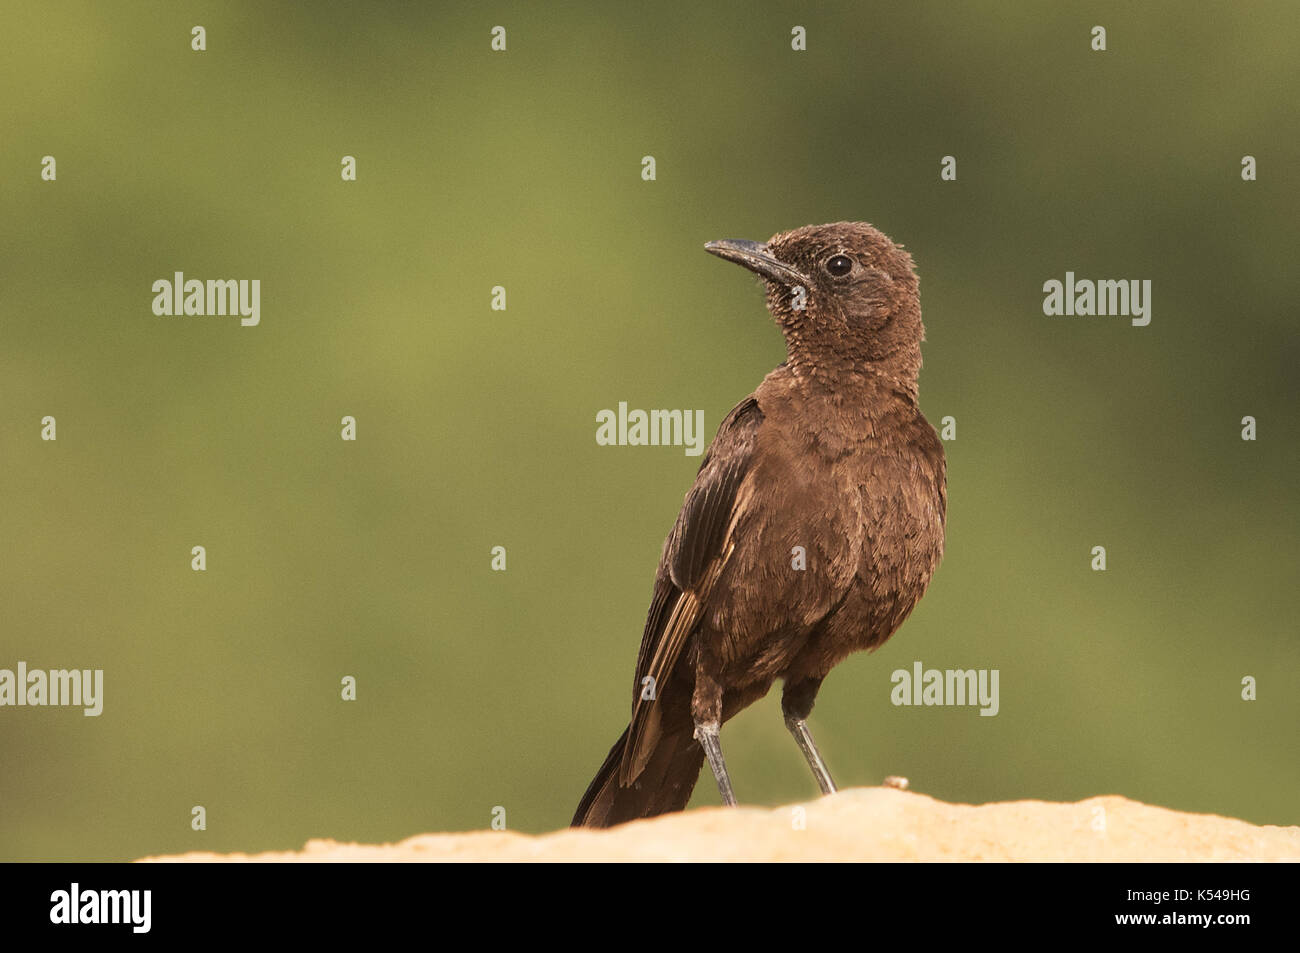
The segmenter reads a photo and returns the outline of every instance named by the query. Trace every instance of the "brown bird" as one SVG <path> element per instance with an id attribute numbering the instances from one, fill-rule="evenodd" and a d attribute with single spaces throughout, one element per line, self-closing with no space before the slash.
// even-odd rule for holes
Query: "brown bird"
<path id="1" fill-rule="evenodd" d="M 947 471 L 941 442 L 917 405 L 923 331 L 915 271 L 909 254 L 868 223 L 835 223 L 779 233 L 766 243 L 733 240 L 709 242 L 706 249 L 765 278 L 768 309 L 785 335 L 788 358 L 722 421 L 663 550 L 636 667 L 631 722 L 609 753 L 576 810 L 573 825 L 601 827 L 685 808 L 707 757 L 725 804 L 736 804 L 719 741 L 720 725 L 783 681 L 784 718 L 824 794 L 836 789 L 806 724 L 818 690 L 830 670 L 851 652 L 879 647 L 897 630 L 923 595 L 943 553 Z"/>

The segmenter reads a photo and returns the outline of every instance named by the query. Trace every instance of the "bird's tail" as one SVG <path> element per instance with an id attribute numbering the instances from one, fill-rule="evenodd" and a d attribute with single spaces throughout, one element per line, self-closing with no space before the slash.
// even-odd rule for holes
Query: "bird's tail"
<path id="1" fill-rule="evenodd" d="M 606 827 L 632 820 L 682 810 L 686 807 L 701 770 L 704 758 L 703 749 L 693 736 L 693 728 L 688 720 L 685 727 L 658 737 L 649 759 L 640 775 L 627 787 L 619 784 L 619 770 L 628 736 L 626 729 L 612 748 L 579 804 L 571 826 Z"/>

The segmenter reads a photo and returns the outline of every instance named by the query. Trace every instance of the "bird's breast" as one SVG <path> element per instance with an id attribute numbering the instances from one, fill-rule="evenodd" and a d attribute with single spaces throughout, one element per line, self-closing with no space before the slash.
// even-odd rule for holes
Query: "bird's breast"
<path id="1" fill-rule="evenodd" d="M 943 555 L 946 502 L 946 473 L 941 445 L 935 435 L 933 441 L 908 441 L 867 451 L 850 464 L 855 470 L 860 513 L 859 533 L 862 541 L 848 607 L 859 616 L 857 629 L 862 633 L 863 647 L 875 646 L 887 639 L 909 614 L 924 593 Z"/>

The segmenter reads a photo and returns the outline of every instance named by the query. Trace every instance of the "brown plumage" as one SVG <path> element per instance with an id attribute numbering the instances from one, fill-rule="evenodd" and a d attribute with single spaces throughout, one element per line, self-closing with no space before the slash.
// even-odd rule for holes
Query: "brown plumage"
<path id="1" fill-rule="evenodd" d="M 788 357 L 721 423 L 662 553 L 636 668 L 631 722 L 607 757 L 577 809 L 573 825 L 602 826 L 685 808 L 707 753 L 725 802 L 734 803 L 717 736 L 719 726 L 782 680 L 785 719 L 825 792 L 835 790 L 805 724 L 824 676 L 850 652 L 878 647 L 896 631 L 922 596 L 942 555 L 946 502 L 945 461 L 941 443 L 916 403 L 924 331 L 911 256 L 866 223 L 835 223 L 777 234 L 767 244 L 733 241 L 708 243 L 708 250 L 759 273 L 766 280 L 768 308 L 786 337 Z M 798 546 L 806 555 L 806 569 L 796 568 Z"/>

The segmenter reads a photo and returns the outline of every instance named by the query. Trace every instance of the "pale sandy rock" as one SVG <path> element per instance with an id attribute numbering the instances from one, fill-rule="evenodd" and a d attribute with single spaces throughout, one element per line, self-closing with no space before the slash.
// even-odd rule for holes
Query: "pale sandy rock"
<path id="1" fill-rule="evenodd" d="M 1221 816 L 1184 813 L 1134 802 L 1118 796 L 1098 797 L 1072 804 L 1020 801 L 977 806 L 950 804 L 913 792 L 884 787 L 847 790 L 803 805 L 776 808 L 701 809 L 637 822 L 606 831 L 566 830 L 539 836 L 493 831 L 418 835 L 391 845 L 344 844 L 329 840 L 310 840 L 301 852 L 246 854 L 195 853 L 147 859 L 151 861 L 256 861 L 260 862 L 391 861 L 1202 861 L 1300 861 L 1300 827 L 1259 826 Z"/>

